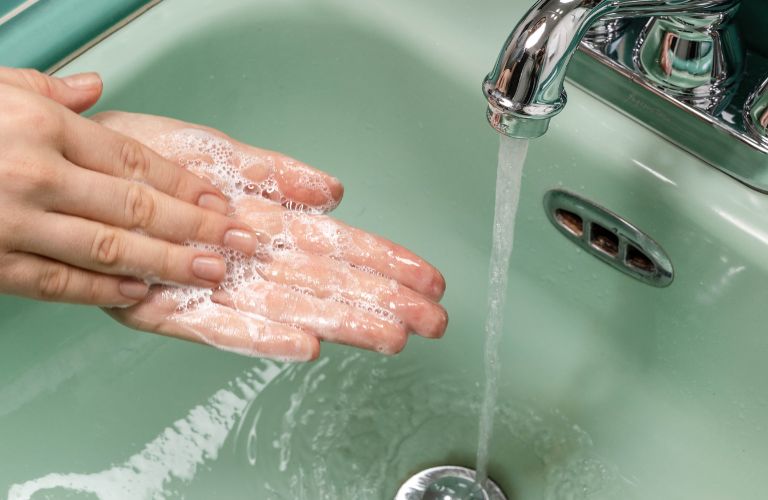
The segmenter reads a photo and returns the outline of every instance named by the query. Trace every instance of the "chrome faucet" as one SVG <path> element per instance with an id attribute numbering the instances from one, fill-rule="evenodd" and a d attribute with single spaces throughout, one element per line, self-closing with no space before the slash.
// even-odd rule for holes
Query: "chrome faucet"
<path id="1" fill-rule="evenodd" d="M 484 81 L 483 90 L 489 104 L 487 114 L 490 124 L 501 133 L 512 137 L 537 138 L 547 131 L 550 119 L 560 112 L 566 104 L 566 93 L 563 86 L 567 67 L 580 43 L 597 22 L 597 31 L 603 39 L 596 45 L 623 53 L 616 57 L 625 59 L 623 66 L 631 79 L 641 79 L 648 86 L 704 113 L 713 114 L 727 105 L 743 72 L 744 55 L 732 20 L 738 8 L 739 0 L 539 0 L 514 29 L 504 45 L 494 68 Z M 651 18 L 643 28 L 636 33 L 627 51 L 627 40 L 612 45 L 612 30 L 623 30 L 621 21 L 630 18 Z"/>

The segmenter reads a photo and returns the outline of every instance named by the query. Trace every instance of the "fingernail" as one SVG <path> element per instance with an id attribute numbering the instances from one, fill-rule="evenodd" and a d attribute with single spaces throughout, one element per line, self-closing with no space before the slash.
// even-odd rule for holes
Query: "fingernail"
<path id="1" fill-rule="evenodd" d="M 195 276 L 201 279 L 213 282 L 220 282 L 225 277 L 226 269 L 226 265 L 222 259 L 213 257 L 198 257 L 193 260 L 192 266 L 192 270 Z"/>
<path id="2" fill-rule="evenodd" d="M 67 76 L 60 79 L 69 87 L 76 90 L 90 90 L 102 86 L 102 81 L 98 73 L 92 72 L 88 73 L 81 73 Z"/>
<path id="3" fill-rule="evenodd" d="M 227 201 L 216 195 L 207 193 L 200 196 L 198 200 L 198 206 L 203 208 L 221 213 L 225 215 L 229 213 L 229 205 Z"/>
<path id="4" fill-rule="evenodd" d="M 243 230 L 232 229 L 226 232 L 223 241 L 225 246 L 239 251 L 248 255 L 254 254 L 257 246 L 257 239 L 255 235 L 247 231 Z"/>
<path id="5" fill-rule="evenodd" d="M 119 290 L 122 295 L 130 299 L 139 300 L 145 298 L 149 290 L 149 286 L 144 282 L 133 280 L 124 280 L 119 283 Z"/>
<path id="6" fill-rule="evenodd" d="M 272 242 L 272 236 L 266 232 L 264 231 L 258 230 L 254 230 L 253 232 L 260 243 L 264 245 L 273 243 Z"/>

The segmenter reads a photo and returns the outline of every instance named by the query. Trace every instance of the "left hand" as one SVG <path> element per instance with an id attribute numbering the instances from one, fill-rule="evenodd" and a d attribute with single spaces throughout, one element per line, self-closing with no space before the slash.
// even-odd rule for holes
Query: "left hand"
<path id="1" fill-rule="evenodd" d="M 94 121 L 150 146 L 161 155 L 205 177 L 231 197 L 233 216 L 254 228 L 264 246 L 255 258 L 241 257 L 240 263 L 230 260 L 228 272 L 245 273 L 237 283 L 231 280 L 205 298 L 194 290 L 155 286 L 146 300 L 126 309 L 107 309 L 113 317 L 134 328 L 178 337 L 245 354 L 306 361 L 319 355 L 319 339 L 393 354 L 403 349 L 410 331 L 431 339 L 443 336 L 448 317 L 438 302 L 446 287 L 440 272 L 405 248 L 322 215 L 339 204 L 343 190 L 338 180 L 286 156 L 240 143 L 218 131 L 162 117 L 113 112 L 93 116 Z"/>

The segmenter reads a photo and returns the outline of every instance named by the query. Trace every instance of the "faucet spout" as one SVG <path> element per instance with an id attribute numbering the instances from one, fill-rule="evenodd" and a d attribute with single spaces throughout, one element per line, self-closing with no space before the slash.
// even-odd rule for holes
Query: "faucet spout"
<path id="1" fill-rule="evenodd" d="M 541 136 L 547 131 L 550 119 L 559 113 L 566 104 L 567 97 L 563 86 L 566 70 L 571 57 L 591 26 L 598 20 L 637 17 L 651 17 L 667 15 L 711 16 L 732 11 L 738 4 L 738 0 L 539 0 L 514 29 L 508 38 L 493 69 L 484 80 L 483 90 L 488 102 L 487 118 L 492 126 L 502 134 L 520 138 L 533 138 Z"/>

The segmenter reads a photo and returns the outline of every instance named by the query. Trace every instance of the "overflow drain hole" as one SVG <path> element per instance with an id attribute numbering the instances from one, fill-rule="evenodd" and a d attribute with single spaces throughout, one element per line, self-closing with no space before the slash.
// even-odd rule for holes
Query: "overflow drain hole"
<path id="1" fill-rule="evenodd" d="M 626 264 L 642 272 L 651 274 L 656 272 L 656 267 L 651 259 L 638 249 L 632 245 L 627 246 Z"/>
<path id="2" fill-rule="evenodd" d="M 574 235 L 580 238 L 583 234 L 583 219 L 575 213 L 562 209 L 558 209 L 555 213 L 555 217 L 560 225 Z"/>
<path id="3" fill-rule="evenodd" d="M 659 244 L 625 219 L 606 209 L 586 199 L 563 190 L 556 189 L 547 192 L 544 198 L 544 206 L 548 218 L 561 234 L 591 255 L 614 268 L 647 284 L 657 287 L 665 287 L 670 285 L 674 278 L 674 269 L 668 256 Z"/>
<path id="4" fill-rule="evenodd" d="M 596 249 L 612 257 L 617 257 L 619 252 L 619 237 L 613 232 L 598 224 L 593 222 L 591 225 L 590 236 L 590 244 Z"/>

